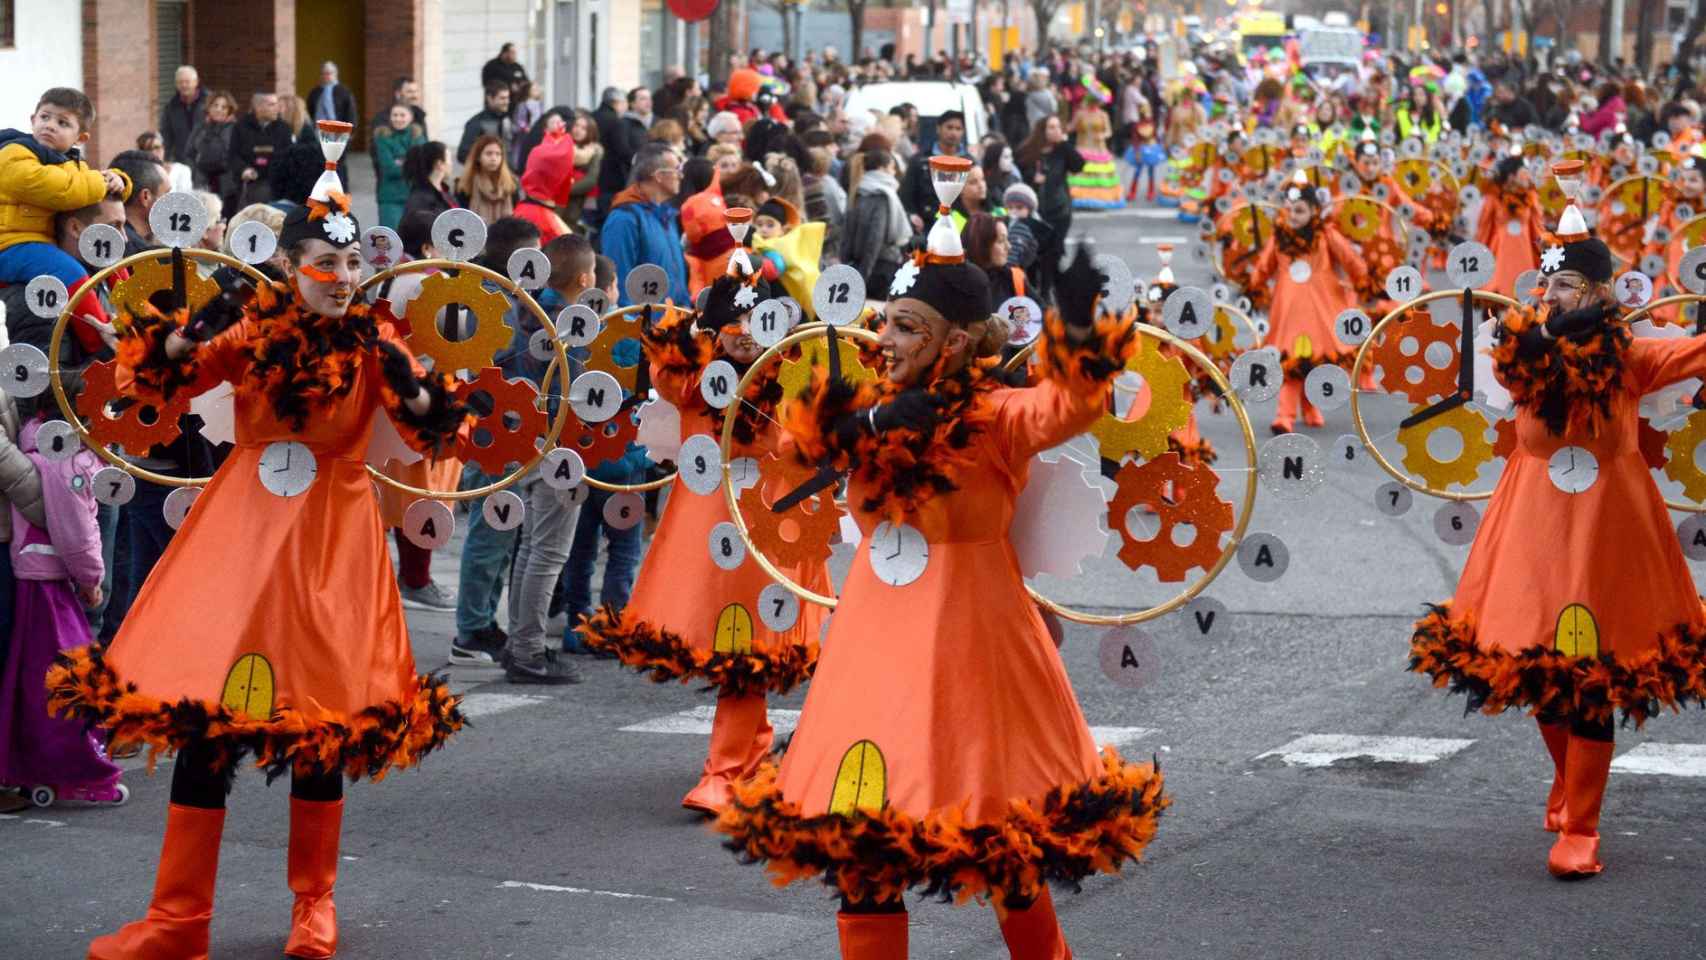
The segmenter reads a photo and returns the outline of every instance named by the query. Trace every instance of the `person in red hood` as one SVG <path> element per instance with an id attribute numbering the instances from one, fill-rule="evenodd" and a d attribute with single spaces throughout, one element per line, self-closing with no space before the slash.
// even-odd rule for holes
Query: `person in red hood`
<path id="1" fill-rule="evenodd" d="M 742 68 L 732 72 L 729 78 L 726 94 L 715 102 L 716 110 L 730 112 L 739 118 L 743 127 L 766 112 L 756 103 L 764 78 L 758 71 L 748 68 Z M 779 105 L 773 101 L 769 104 L 768 115 L 777 122 L 787 122 L 787 117 Z"/>
<path id="2" fill-rule="evenodd" d="M 738 245 L 726 225 L 726 205 L 721 185 L 721 174 L 717 171 L 707 189 L 693 195 L 683 204 L 680 217 L 686 246 L 685 257 L 688 269 L 689 294 L 696 299 L 700 291 L 726 272 L 729 260 Z"/>
<path id="3" fill-rule="evenodd" d="M 565 130 L 547 133 L 541 143 L 531 153 L 520 183 L 528 199 L 516 205 L 514 214 L 534 224 L 540 231 L 542 245 L 573 231 L 558 211 L 568 205 L 572 186 L 578 174 L 574 164 L 575 143 Z M 552 118 L 561 124 L 560 118 Z"/>

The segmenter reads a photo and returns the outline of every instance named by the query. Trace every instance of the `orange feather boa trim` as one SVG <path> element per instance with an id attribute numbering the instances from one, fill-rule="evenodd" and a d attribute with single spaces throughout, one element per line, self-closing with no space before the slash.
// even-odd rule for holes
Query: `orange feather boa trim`
<path id="1" fill-rule="evenodd" d="M 802 644 L 785 643 L 746 652 L 717 652 L 694 648 L 683 636 L 606 607 L 583 620 L 578 630 L 591 649 L 614 653 L 624 665 L 633 668 L 657 683 L 705 681 L 707 690 L 717 690 L 719 695 L 786 694 L 812 677 L 820 649 L 815 641 Z"/>

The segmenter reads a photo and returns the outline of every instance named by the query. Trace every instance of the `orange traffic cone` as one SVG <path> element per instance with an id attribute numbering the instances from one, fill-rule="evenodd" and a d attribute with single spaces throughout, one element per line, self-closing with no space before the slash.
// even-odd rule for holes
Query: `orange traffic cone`
<path id="1" fill-rule="evenodd" d="M 88 960 L 206 960 L 209 949 L 209 935 L 220 842 L 226 811 L 171 804 L 151 903 L 144 918 L 90 943 Z"/>
<path id="2" fill-rule="evenodd" d="M 1580 878 L 1599 874 L 1603 868 L 1597 855 L 1599 844 L 1598 824 L 1614 746 L 1611 740 L 1595 740 L 1572 735 L 1568 739 L 1565 775 L 1565 793 L 1562 828 L 1548 858 L 1548 868 L 1553 875 L 1563 879 Z"/>
<path id="3" fill-rule="evenodd" d="M 1024 910 L 1011 910 L 999 915 L 999 925 L 1012 960 L 1072 960 L 1072 954 L 1059 925 L 1048 889 L 1044 887 L 1034 902 Z"/>
<path id="4" fill-rule="evenodd" d="M 288 884 L 295 896 L 292 909 L 292 926 L 285 950 L 285 956 L 301 960 L 326 960 L 334 955 L 337 947 L 337 923 L 333 892 L 337 874 L 343 801 L 313 801 L 292 797 L 287 869 Z"/>
<path id="5" fill-rule="evenodd" d="M 858 913 L 838 912 L 837 919 L 840 949 L 843 960 L 908 960 L 908 915 L 902 911 L 890 913 Z"/>
<path id="6" fill-rule="evenodd" d="M 766 698 L 761 694 L 726 696 L 720 697 L 717 702 L 707 754 L 700 781 L 682 800 L 683 807 L 712 815 L 719 813 L 731 801 L 733 785 L 755 773 L 770 749 L 773 739 L 773 730 L 767 719 Z"/>

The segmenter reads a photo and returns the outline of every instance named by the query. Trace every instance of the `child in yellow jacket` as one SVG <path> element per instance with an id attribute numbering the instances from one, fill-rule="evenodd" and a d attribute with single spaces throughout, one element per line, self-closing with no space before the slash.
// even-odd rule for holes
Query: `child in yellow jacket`
<path id="1" fill-rule="evenodd" d="M 42 273 L 58 277 L 73 293 L 88 277 L 80 262 L 55 244 L 55 215 L 80 209 L 110 197 L 128 199 L 132 184 L 121 171 L 97 171 L 82 160 L 78 147 L 89 139 L 89 128 L 94 116 L 93 104 L 83 92 L 69 88 L 51 88 L 42 95 L 31 119 L 31 133 L 10 129 L 0 131 L 0 283 L 25 283 Z M 95 298 L 90 296 L 78 311 L 105 320 Z"/>

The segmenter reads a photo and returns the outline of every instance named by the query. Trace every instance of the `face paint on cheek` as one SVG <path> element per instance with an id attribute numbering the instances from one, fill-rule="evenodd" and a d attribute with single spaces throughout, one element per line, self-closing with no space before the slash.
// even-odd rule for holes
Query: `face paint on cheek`
<path id="1" fill-rule="evenodd" d="M 298 267 L 298 271 L 304 276 L 319 283 L 328 284 L 334 283 L 338 279 L 336 275 L 329 271 L 323 271 L 309 264 L 304 264 Z"/>

